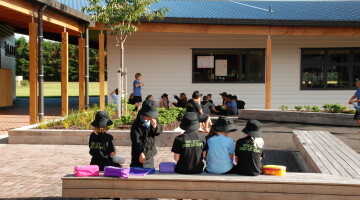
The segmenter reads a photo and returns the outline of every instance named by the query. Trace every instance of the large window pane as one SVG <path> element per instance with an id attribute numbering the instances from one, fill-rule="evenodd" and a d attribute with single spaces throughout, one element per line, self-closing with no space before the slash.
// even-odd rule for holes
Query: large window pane
<path id="1" fill-rule="evenodd" d="M 346 66 L 331 66 L 327 71 L 327 87 L 330 88 L 348 88 L 349 86 L 349 78 L 348 67 Z"/>
<path id="2" fill-rule="evenodd" d="M 264 77 L 265 55 L 264 50 L 230 49 L 193 49 L 193 83 L 228 83 L 251 82 L 255 82 L 264 81 Z"/>
<path id="3" fill-rule="evenodd" d="M 334 50 L 328 50 L 329 57 L 330 59 L 330 63 L 348 63 L 348 61 L 350 50 L 348 49 L 336 49 Z"/>
<path id="4" fill-rule="evenodd" d="M 302 55 L 302 64 L 320 64 L 324 63 L 325 59 L 325 50 L 310 50 L 306 49 L 308 50 L 303 50 Z"/>
<path id="5" fill-rule="evenodd" d="M 354 49 L 353 52 L 353 62 L 356 63 L 360 63 L 360 49 Z"/>
<path id="6" fill-rule="evenodd" d="M 359 79 L 360 81 L 360 65 L 355 65 L 353 68 L 353 80 L 355 83 L 356 79 Z M 351 86 L 353 86 L 352 84 Z"/>
<path id="7" fill-rule="evenodd" d="M 324 88 L 324 67 L 322 66 L 307 66 L 309 67 L 304 67 L 302 71 L 302 87 L 305 88 Z"/>
<path id="8" fill-rule="evenodd" d="M 241 55 L 242 71 L 241 79 L 242 81 L 251 82 L 256 82 L 263 81 L 264 79 L 264 73 L 263 71 L 265 62 L 265 58 L 264 51 L 256 50 L 253 50 L 245 52 Z"/>

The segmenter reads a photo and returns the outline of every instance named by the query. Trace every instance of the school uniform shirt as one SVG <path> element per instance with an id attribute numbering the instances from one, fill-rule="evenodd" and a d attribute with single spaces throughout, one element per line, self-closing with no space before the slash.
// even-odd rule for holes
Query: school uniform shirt
<path id="1" fill-rule="evenodd" d="M 92 157 L 90 164 L 93 165 L 98 165 L 101 171 L 104 169 L 104 166 L 121 166 L 117 163 L 113 162 L 112 158 L 110 155 L 111 152 L 115 152 L 115 147 L 113 143 L 113 136 L 107 133 L 99 133 L 98 135 L 93 132 L 90 136 L 89 142 L 89 146 L 90 150 L 89 153 Z"/>
<path id="2" fill-rule="evenodd" d="M 184 99 L 182 100 L 177 96 L 173 97 L 177 100 L 176 107 L 186 108 L 187 102 L 188 101 Z"/>
<path id="3" fill-rule="evenodd" d="M 204 114 L 211 115 L 211 108 L 214 107 L 215 107 L 215 105 L 209 101 L 202 101 L 201 104 L 202 109 Z"/>
<path id="4" fill-rule="evenodd" d="M 234 108 L 234 109 L 231 114 L 236 115 L 237 115 L 238 111 L 237 107 L 237 103 L 233 100 L 231 100 L 231 101 L 226 103 L 227 107 L 227 108 L 231 109 Z"/>
<path id="5" fill-rule="evenodd" d="M 204 167 L 203 158 L 203 152 L 205 151 L 206 141 L 205 137 L 203 133 L 195 132 L 186 132 L 181 135 L 177 136 L 174 141 L 171 151 L 176 154 L 180 154 L 180 158 L 177 163 L 175 170 L 177 173 L 184 174 L 198 174 L 202 173 Z"/>
<path id="6" fill-rule="evenodd" d="M 207 140 L 207 146 L 206 167 L 206 171 L 210 173 L 218 174 L 222 174 L 227 172 L 231 170 L 233 167 L 233 162 L 230 158 L 230 154 L 234 154 L 234 143 L 233 139 L 220 134 L 219 136 L 213 136 Z"/>
<path id="7" fill-rule="evenodd" d="M 191 100 L 188 100 L 186 107 L 186 112 L 193 112 L 200 113 L 201 107 L 199 103 L 193 99 L 189 99 Z"/>
<path id="8" fill-rule="evenodd" d="M 143 167 L 154 168 L 154 163 L 152 162 L 152 158 L 157 154 L 157 150 L 155 144 L 155 137 L 160 135 L 162 133 L 163 129 L 163 128 L 157 119 L 157 126 L 155 129 L 151 126 L 150 122 L 146 122 L 141 119 L 139 114 L 137 118 L 133 123 L 131 129 L 130 135 L 132 143 L 131 150 L 131 155 L 132 157 L 131 162 L 131 166 L 134 167 Z M 143 152 L 146 158 L 149 162 L 144 165 L 140 163 L 139 162 L 139 155 Z"/>
<path id="9" fill-rule="evenodd" d="M 264 149 L 258 148 L 254 146 L 252 138 L 249 136 L 244 138 L 239 139 L 236 143 L 235 150 L 235 154 L 238 158 L 238 162 L 236 166 L 235 167 L 235 172 L 239 174 L 244 175 L 256 176 L 261 174 L 262 172 L 262 167 L 261 158 L 264 157 L 263 150 Z"/>
<path id="10" fill-rule="evenodd" d="M 133 85 L 133 95 L 136 96 L 140 96 L 141 98 L 142 95 L 141 90 L 141 86 L 140 85 L 136 87 L 134 86 L 141 83 L 137 80 L 134 80 Z"/>

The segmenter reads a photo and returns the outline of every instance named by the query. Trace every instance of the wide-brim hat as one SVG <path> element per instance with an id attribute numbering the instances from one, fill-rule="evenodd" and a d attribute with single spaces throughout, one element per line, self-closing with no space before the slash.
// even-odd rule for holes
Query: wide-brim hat
<path id="1" fill-rule="evenodd" d="M 261 123 L 257 120 L 248 120 L 248 121 L 245 127 L 242 131 L 243 132 L 248 135 L 250 135 L 250 136 L 255 138 L 260 137 L 262 137 L 261 127 Z"/>
<path id="2" fill-rule="evenodd" d="M 216 131 L 225 132 L 233 132 L 237 131 L 236 126 L 235 128 L 234 122 L 233 120 L 228 118 L 224 116 L 220 116 L 217 121 L 213 124 L 212 128 L 216 130 Z"/>
<path id="3" fill-rule="evenodd" d="M 197 114 L 194 112 L 189 112 L 185 113 L 184 117 L 180 124 L 180 128 L 186 131 L 196 131 L 200 128 L 200 124 L 198 120 Z"/>
<path id="4" fill-rule="evenodd" d="M 159 113 L 157 109 L 157 107 L 155 101 L 154 101 L 150 99 L 143 101 L 142 107 L 139 112 L 140 115 L 143 116 L 154 118 L 158 117 Z"/>
<path id="5" fill-rule="evenodd" d="M 111 119 L 110 120 L 109 115 L 107 111 L 106 111 L 101 110 L 96 113 L 94 121 L 90 124 L 95 127 L 104 127 L 111 126 L 113 123 Z"/>

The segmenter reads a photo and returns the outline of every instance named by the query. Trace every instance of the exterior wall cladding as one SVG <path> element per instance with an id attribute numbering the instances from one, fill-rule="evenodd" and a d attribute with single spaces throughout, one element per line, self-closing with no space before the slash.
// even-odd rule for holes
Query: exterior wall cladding
<path id="1" fill-rule="evenodd" d="M 12 87 L 13 99 L 15 99 L 16 95 L 16 87 L 15 83 L 16 69 L 15 48 L 15 43 L 14 28 L 10 26 L 6 25 L 1 25 L 0 23 L 0 68 L 9 69 L 13 70 L 12 71 Z M 5 49 L 8 48 L 8 51 Z"/>
<path id="2" fill-rule="evenodd" d="M 199 90 L 202 94 L 212 93 L 215 105 L 221 103 L 219 93 L 224 91 L 237 96 L 246 102 L 246 108 L 252 108 L 261 109 L 265 107 L 265 83 L 255 83 L 251 84 L 247 83 L 227 84 L 201 84 L 192 82 L 192 48 L 266 48 L 266 36 L 223 35 L 199 34 L 157 33 L 134 33 L 127 41 L 125 45 L 125 65 L 128 70 L 128 93 L 132 93 L 132 83 L 134 79 L 134 74 L 138 72 L 142 73 L 145 86 L 143 89 L 143 98 L 149 94 L 154 95 L 154 99 L 159 102 L 162 93 L 169 93 L 170 101 L 174 100 L 172 96 L 181 92 L 185 92 L 189 98 L 194 90 Z M 321 105 L 325 103 L 339 103 L 346 104 L 349 98 L 356 91 L 350 90 L 300 90 L 301 54 L 301 48 L 320 48 L 343 47 L 360 47 L 360 37 L 338 37 L 272 36 L 272 108 L 279 108 L 279 106 L 285 104 L 291 107 L 295 105 Z M 115 38 L 109 35 L 107 41 L 108 88 L 109 92 L 117 87 L 117 70 L 119 63 L 119 57 L 120 53 L 119 48 L 115 46 L 116 42 Z"/>

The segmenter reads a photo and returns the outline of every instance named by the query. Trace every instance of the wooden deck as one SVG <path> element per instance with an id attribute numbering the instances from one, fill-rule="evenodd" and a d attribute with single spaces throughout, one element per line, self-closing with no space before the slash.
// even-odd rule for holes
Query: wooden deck
<path id="1" fill-rule="evenodd" d="M 213 199 L 232 199 L 257 200 L 262 198 L 268 200 L 277 199 L 295 200 L 325 199 L 358 200 L 360 195 L 360 180 L 316 173 L 289 173 L 283 177 L 260 175 L 262 176 L 253 177 L 234 175 L 214 175 L 210 174 L 192 175 L 168 174 L 157 174 L 149 175 L 143 177 L 133 176 L 128 179 L 113 178 L 107 177 L 73 177 L 73 175 L 68 175 L 63 178 L 63 197 L 95 198 L 111 198 L 115 197 L 124 198 L 166 198 Z"/>
<path id="2" fill-rule="evenodd" d="M 360 155 L 340 140 L 327 131 L 302 131 L 294 130 L 293 140 L 296 146 L 298 147 L 308 166 L 312 172 L 328 174 L 345 177 L 354 178 L 360 179 Z"/>

